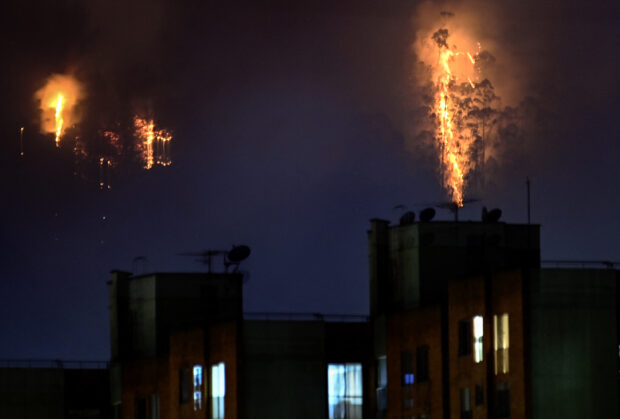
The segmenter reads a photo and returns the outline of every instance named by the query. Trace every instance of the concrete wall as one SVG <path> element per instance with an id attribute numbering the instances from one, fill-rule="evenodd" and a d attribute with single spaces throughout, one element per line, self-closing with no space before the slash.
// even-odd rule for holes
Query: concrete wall
<path id="1" fill-rule="evenodd" d="M 488 386 L 488 369 L 492 364 L 492 319 L 487 314 L 485 286 L 485 280 L 481 277 L 477 277 L 466 280 L 451 281 L 449 288 L 449 313 L 448 317 L 449 353 L 449 380 L 450 417 L 460 417 L 461 407 L 461 389 L 470 388 L 472 412 L 475 418 L 484 419 L 488 417 L 488 410 L 489 402 L 487 394 Z M 470 353 L 466 355 L 459 355 L 459 321 L 468 321 L 471 327 L 472 318 L 477 315 L 483 316 L 483 361 L 479 363 L 474 362 L 474 351 L 472 335 L 468 336 L 469 341 Z M 476 405 L 474 401 L 476 385 L 483 387 L 484 401 L 482 405 Z"/>
<path id="2" fill-rule="evenodd" d="M 443 414 L 442 393 L 442 363 L 441 340 L 441 315 L 439 306 L 419 308 L 414 311 L 390 315 L 387 319 L 387 339 L 388 393 L 388 418 L 400 419 L 409 416 L 419 417 L 419 415 L 426 414 L 433 418 L 441 418 Z M 415 377 L 418 377 L 416 353 L 417 348 L 423 345 L 429 345 L 429 380 L 425 382 L 416 381 L 413 386 L 408 387 L 402 386 L 401 363 L 401 351 L 412 351 Z M 413 408 L 407 408 L 404 402 L 405 397 L 414 399 Z"/>
<path id="3" fill-rule="evenodd" d="M 369 249 L 370 303 L 371 315 L 407 310 L 426 304 L 439 304 L 445 297 L 449 280 L 496 272 L 525 268 L 536 268 L 540 266 L 539 225 L 513 225 L 504 223 L 456 222 L 421 222 L 405 225 L 389 226 L 387 221 L 373 219 L 368 234 Z"/>
<path id="4" fill-rule="evenodd" d="M 32 368 L 2 368 L 0 372 L 0 418 L 27 419 L 34 418 L 64 419 L 64 375 L 62 369 Z"/>
<path id="5" fill-rule="evenodd" d="M 512 271 L 496 274 L 493 278 L 491 293 L 491 301 L 488 319 L 492 328 L 492 315 L 499 315 L 506 312 L 509 316 L 509 373 L 494 374 L 494 365 L 491 358 L 493 351 L 489 352 L 488 358 L 490 370 L 489 374 L 493 377 L 491 391 L 488 398 L 488 404 L 491 409 L 495 409 L 494 403 L 496 397 L 495 390 L 500 384 L 504 383 L 508 385 L 510 397 L 510 418 L 524 418 L 529 416 L 528 410 L 531 402 L 528 398 L 527 387 L 529 383 L 527 372 L 527 350 L 526 346 L 528 330 L 527 319 L 524 309 L 525 305 L 524 296 L 524 287 L 528 280 L 524 273 L 529 271 Z M 487 335 L 492 338 L 492 334 Z"/>
<path id="6" fill-rule="evenodd" d="M 75 369 L 53 368 L 0 368 L 0 418 L 13 419 L 38 419 L 42 418 L 75 419 L 107 419 L 109 410 L 108 373 L 106 369 Z"/>
<path id="7" fill-rule="evenodd" d="M 173 332 L 170 337 L 170 351 L 168 361 L 168 374 L 169 380 L 162 403 L 161 418 L 178 419 L 187 419 L 208 418 L 210 409 L 209 402 L 208 382 L 210 374 L 209 363 L 207 358 L 205 345 L 208 331 L 199 328 Z M 181 403 L 180 390 L 181 369 L 192 369 L 195 364 L 203 367 L 202 407 L 194 410 L 193 395 L 188 402 Z M 190 388 L 190 394 L 194 389 Z"/>
<path id="8" fill-rule="evenodd" d="M 245 321 L 242 332 L 243 340 L 242 358 L 243 362 L 243 370 L 241 382 L 241 389 L 243 396 L 243 417 L 249 419 L 314 419 L 325 418 L 327 413 L 327 373 L 325 351 L 325 331 L 323 322 L 283 321 Z"/>
<path id="9" fill-rule="evenodd" d="M 566 419 L 575 418 L 618 418 L 618 348 L 617 325 L 617 272 L 612 270 L 558 269 L 544 269 L 531 286 L 531 338 L 533 418 L 561 417 Z"/>
<path id="10" fill-rule="evenodd" d="M 419 306 L 420 302 L 420 267 L 419 236 L 418 225 L 411 225 L 409 226 L 397 226 L 390 229 L 390 259 L 392 276 L 388 279 L 391 283 L 390 308 L 393 309 L 407 310 Z"/>
<path id="11" fill-rule="evenodd" d="M 130 321 L 129 323 L 130 327 L 131 351 L 134 357 L 151 357 L 156 355 L 156 280 L 155 275 L 143 278 L 130 280 L 128 288 L 129 294 L 128 305 Z"/>
<path id="12" fill-rule="evenodd" d="M 169 331 L 200 326 L 205 326 L 214 321 L 237 319 L 241 318 L 242 306 L 242 277 L 237 274 L 157 274 L 157 307 L 158 353 L 163 354 L 167 353 Z"/>
<path id="13" fill-rule="evenodd" d="M 246 405 L 240 401 L 243 400 L 241 377 L 242 377 L 240 368 L 244 361 L 239 358 L 240 347 L 239 346 L 239 322 L 235 321 L 215 323 L 209 328 L 207 358 L 205 374 L 207 382 L 209 382 L 210 372 L 211 366 L 218 363 L 223 362 L 225 367 L 225 391 L 226 393 L 224 402 L 225 416 L 228 419 L 236 419 L 242 417 L 241 407 Z M 207 410 L 210 410 L 210 389 L 208 388 L 206 393 L 207 399 Z"/>

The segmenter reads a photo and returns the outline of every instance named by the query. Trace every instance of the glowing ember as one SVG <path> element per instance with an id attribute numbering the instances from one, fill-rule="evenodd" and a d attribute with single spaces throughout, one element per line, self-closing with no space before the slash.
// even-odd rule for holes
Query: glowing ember
<path id="1" fill-rule="evenodd" d="M 142 154 L 145 169 L 149 170 L 156 164 L 164 166 L 169 166 L 171 162 L 169 155 L 169 144 L 172 139 L 172 135 L 167 130 L 161 129 L 155 129 L 155 125 L 153 120 L 135 116 L 134 118 L 135 136 L 140 141 L 139 148 Z"/>
<path id="2" fill-rule="evenodd" d="M 109 190 L 111 189 L 110 179 L 110 173 L 109 171 L 112 164 L 110 160 L 100 156 L 99 161 L 99 189 L 102 190 L 106 189 Z"/>
<path id="3" fill-rule="evenodd" d="M 24 129 L 23 125 L 20 129 L 20 156 L 22 157 L 24 156 L 23 145 L 23 137 Z"/>

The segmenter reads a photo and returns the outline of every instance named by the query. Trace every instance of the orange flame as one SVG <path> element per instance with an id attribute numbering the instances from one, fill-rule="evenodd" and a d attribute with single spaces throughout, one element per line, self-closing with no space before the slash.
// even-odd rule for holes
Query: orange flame
<path id="1" fill-rule="evenodd" d="M 60 138 L 62 134 L 63 124 L 64 123 L 62 115 L 63 109 L 63 95 L 58 93 L 58 98 L 57 100 L 55 116 L 56 126 L 56 132 L 55 143 L 58 148 L 60 144 Z"/>
<path id="2" fill-rule="evenodd" d="M 463 123 L 463 116 L 459 108 L 462 103 L 462 93 L 456 93 L 463 90 L 465 85 L 469 89 L 475 89 L 476 85 L 472 78 L 476 76 L 476 56 L 468 52 L 459 51 L 448 43 L 448 31 L 443 29 L 436 32 L 433 36 L 438 57 L 436 64 L 432 65 L 435 90 L 434 107 L 434 112 L 437 117 L 437 129 L 436 136 L 440 153 L 443 186 L 447 189 L 451 200 L 458 206 L 463 206 L 466 177 L 472 166 L 469 150 L 473 143 L 473 136 L 466 124 Z"/>

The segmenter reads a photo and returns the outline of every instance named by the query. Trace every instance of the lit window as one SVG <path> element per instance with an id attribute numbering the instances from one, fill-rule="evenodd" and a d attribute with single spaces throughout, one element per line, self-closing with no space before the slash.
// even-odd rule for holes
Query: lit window
<path id="1" fill-rule="evenodd" d="M 509 315 L 506 313 L 493 316 L 494 340 L 495 374 L 504 373 L 509 373 Z"/>
<path id="2" fill-rule="evenodd" d="M 214 419 L 224 419 L 225 415 L 224 403 L 225 399 L 225 364 L 222 362 L 211 366 L 211 408 L 212 412 L 211 417 Z"/>
<path id="3" fill-rule="evenodd" d="M 201 410 L 202 408 L 202 396 L 203 374 L 203 370 L 201 365 L 195 365 L 193 368 L 193 393 L 194 411 Z"/>
<path id="4" fill-rule="evenodd" d="M 483 361 L 483 317 L 479 315 L 473 317 L 473 328 L 474 350 L 474 362 L 479 363 Z"/>
<path id="5" fill-rule="evenodd" d="M 362 400 L 363 396 L 362 383 L 362 365 L 358 363 L 354 364 L 328 364 L 328 401 L 329 419 L 362 419 Z"/>

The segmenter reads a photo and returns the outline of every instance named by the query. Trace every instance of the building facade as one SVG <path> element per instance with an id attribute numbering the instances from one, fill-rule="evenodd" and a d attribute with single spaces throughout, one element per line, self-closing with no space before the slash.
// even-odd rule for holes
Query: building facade
<path id="1" fill-rule="evenodd" d="M 377 409 L 376 418 L 479 418 L 618 417 L 618 271 L 611 269 L 540 269 L 539 225 L 514 225 L 498 222 L 413 222 L 392 226 L 386 221 L 374 219 L 369 232 L 370 306 L 373 322 Z"/>
<path id="2" fill-rule="evenodd" d="M 319 315 L 243 314 L 241 308 L 241 276 L 234 274 L 153 274 L 134 277 L 124 272 L 113 272 L 109 283 L 112 330 L 111 400 L 114 417 L 143 419 L 172 418 L 323 418 L 342 417 L 355 418 L 370 417 L 369 400 L 373 392 L 369 363 L 372 359 L 369 323 L 365 317 L 353 316 L 332 317 Z"/>
<path id="3" fill-rule="evenodd" d="M 0 360 L 0 418 L 21 419 L 37 419 L 41 418 L 60 419 L 109 419 L 109 380 L 107 363 L 92 361 L 28 360 Z"/>
<path id="4" fill-rule="evenodd" d="M 538 226 L 488 222 L 407 222 L 396 225 L 375 218 L 368 233 L 369 253 L 370 318 L 280 314 L 251 314 L 242 312 L 242 277 L 238 274 L 155 274 L 136 276 L 115 270 L 109 285 L 110 292 L 112 361 L 110 370 L 112 410 L 115 418 L 153 419 L 166 418 L 227 418 L 431 419 L 469 419 L 618 417 L 619 389 L 618 271 L 614 269 L 541 269 Z"/>

